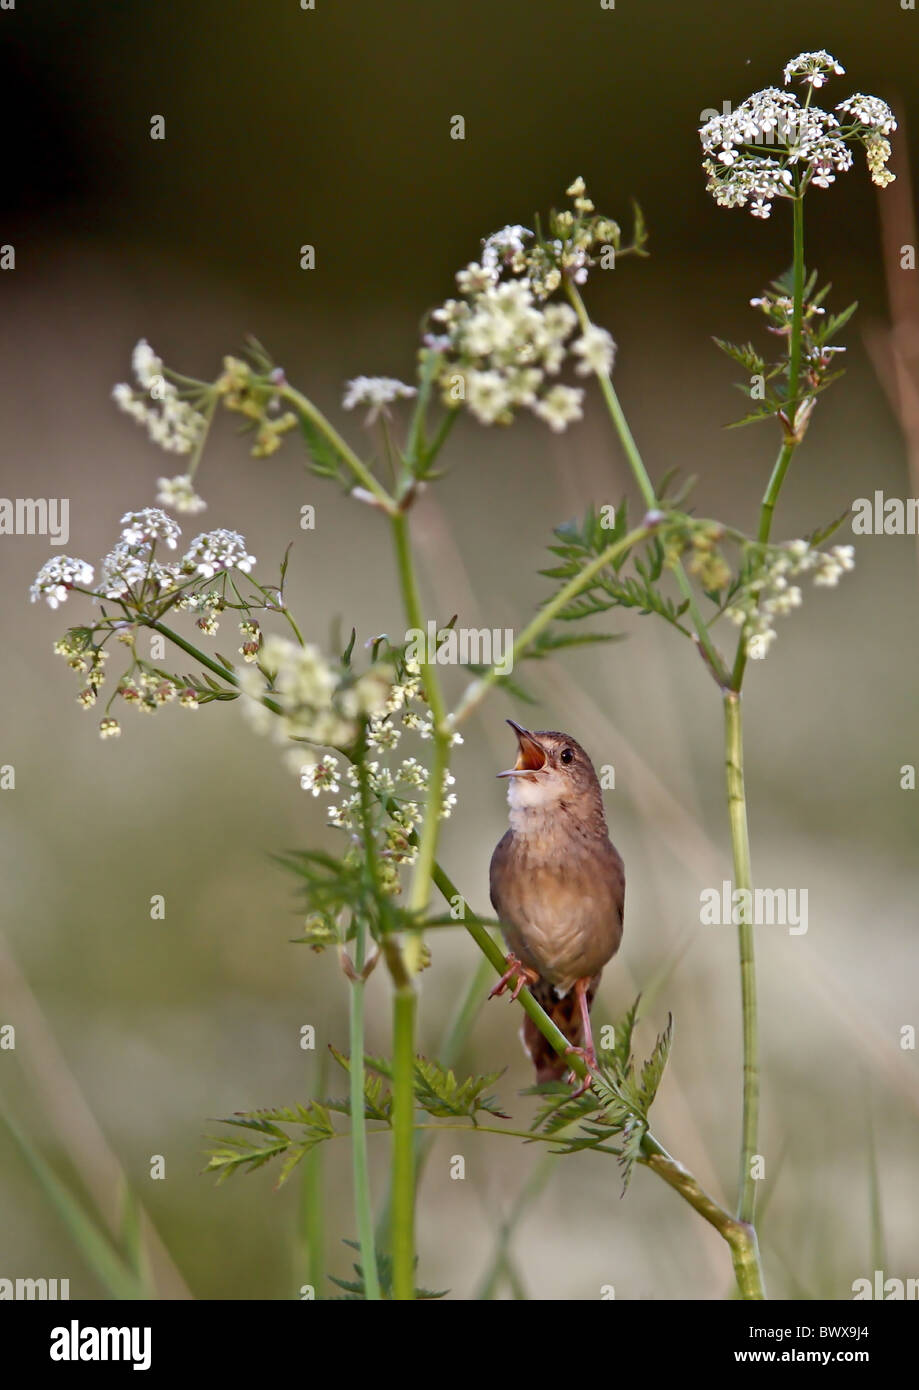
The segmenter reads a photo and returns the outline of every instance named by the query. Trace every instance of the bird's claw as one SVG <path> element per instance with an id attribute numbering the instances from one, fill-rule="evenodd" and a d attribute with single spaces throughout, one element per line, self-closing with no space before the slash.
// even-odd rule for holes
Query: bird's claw
<path id="1" fill-rule="evenodd" d="M 516 1001 L 524 985 L 534 984 L 540 979 L 538 972 L 525 965 L 515 955 L 509 954 L 506 959 L 508 968 L 490 992 L 488 996 L 489 999 L 503 994 L 508 988 L 511 980 L 516 976 L 516 983 L 510 997 L 512 1002 Z"/>
<path id="2" fill-rule="evenodd" d="M 568 1084 L 573 1085 L 579 1081 L 580 1083 L 572 1093 L 570 1099 L 575 1099 L 586 1093 L 592 1083 L 593 1078 L 592 1073 L 597 1070 L 598 1064 L 595 1051 L 591 1048 L 569 1045 L 565 1050 L 565 1055 L 579 1056 L 587 1068 L 587 1074 L 582 1079 L 573 1069 L 568 1075 L 567 1080 Z"/>

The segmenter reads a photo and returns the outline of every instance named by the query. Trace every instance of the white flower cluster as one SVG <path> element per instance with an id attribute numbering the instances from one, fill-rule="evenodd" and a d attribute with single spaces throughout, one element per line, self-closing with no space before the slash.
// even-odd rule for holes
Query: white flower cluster
<path id="1" fill-rule="evenodd" d="M 350 410 L 359 405 L 364 404 L 370 407 L 365 421 L 368 425 L 374 423 L 381 413 L 385 416 L 389 415 L 388 406 L 399 398 L 410 398 L 416 396 L 416 389 L 396 379 L 385 377 L 374 377 L 360 376 L 347 382 L 346 391 L 342 402 L 344 410 Z"/>
<path id="2" fill-rule="evenodd" d="M 150 439 L 169 453 L 189 454 L 200 441 L 207 427 L 206 417 L 179 394 L 176 386 L 166 379 L 162 362 L 143 338 L 135 346 L 132 357 L 132 365 L 138 390 L 123 382 L 115 386 L 111 394 L 118 407 L 147 428 Z"/>
<path id="3" fill-rule="evenodd" d="M 837 106 L 836 110 L 851 116 L 854 122 L 851 133 L 858 138 L 865 147 L 867 164 L 872 181 L 878 186 L 885 187 L 897 177 L 886 167 L 892 151 L 887 136 L 897 129 L 897 122 L 889 105 L 879 98 L 857 93 Z"/>
<path id="4" fill-rule="evenodd" d="M 81 559 L 64 556 L 55 556 L 42 566 L 30 588 L 30 598 L 33 603 L 43 597 L 51 608 L 55 609 L 65 601 L 71 588 L 75 586 L 88 589 L 92 586 L 94 575 L 93 567 Z"/>
<path id="5" fill-rule="evenodd" d="M 567 189 L 576 209 L 552 215 L 552 238 L 537 243 L 531 230 L 518 224 L 510 225 L 484 239 L 480 261 L 469 264 L 455 276 L 461 299 L 449 299 L 431 315 L 438 331 L 427 336 L 425 345 L 445 355 L 440 381 L 444 403 L 451 408 L 462 402 L 483 425 L 509 425 L 519 409 L 529 409 L 558 433 L 582 416 L 583 390 L 554 381 L 571 353 L 581 375 L 612 370 L 614 341 L 603 329 L 590 327 L 584 335 L 573 339 L 578 325 L 577 315 L 567 303 L 546 302 L 566 278 L 582 285 L 594 260 L 592 251 L 603 245 L 619 246 L 619 228 L 609 220 L 591 216 L 594 209 L 580 177 Z"/>
<path id="6" fill-rule="evenodd" d="M 509 281 L 495 279 L 466 299 L 448 301 L 431 316 L 446 329 L 446 338 L 436 345 L 447 348 L 454 359 L 441 378 L 445 404 L 456 405 L 457 394 L 482 425 L 510 424 L 518 408 L 530 408 L 558 432 L 581 416 L 582 390 L 558 384 L 546 389 L 546 379 L 558 374 L 566 358 L 566 344 L 578 323 L 574 310 L 566 304 L 538 304 L 528 278 Z M 468 267 L 464 273 L 468 284 L 479 267 Z"/>
<path id="7" fill-rule="evenodd" d="M 257 700 L 267 695 L 286 709 L 280 720 L 261 704 L 247 711 L 260 730 L 271 733 L 271 725 L 280 726 L 282 737 L 304 737 L 311 742 L 325 741 L 315 737 L 315 724 L 292 721 L 289 706 L 307 697 L 311 711 L 323 700 L 326 712 L 337 707 L 342 725 L 337 731 L 341 745 L 356 737 L 356 716 L 361 713 L 367 720 L 367 749 L 384 755 L 397 747 L 407 731 L 430 735 L 430 714 L 415 707 L 426 705 L 418 664 L 404 661 L 396 681 L 390 667 L 377 664 L 351 685 L 336 685 L 337 678 L 314 648 L 297 650 L 285 639 L 268 639 L 260 655 L 263 666 L 279 660 L 286 674 L 277 676 L 270 692 L 252 671 L 240 673 L 242 687 Z M 371 757 L 363 764 L 373 801 L 373 831 L 377 849 L 382 888 L 389 894 L 400 892 L 399 866 L 413 863 L 418 852 L 411 835 L 423 819 L 431 771 L 413 755 L 388 765 L 381 757 Z M 344 783 L 349 790 L 345 796 L 326 805 L 329 824 L 348 833 L 353 845 L 349 853 L 363 854 L 363 813 L 358 766 L 349 763 L 342 774 L 338 757 L 299 747 L 288 752 L 285 759 L 299 779 L 301 788 L 315 796 L 337 797 Z M 439 815 L 448 818 L 456 804 L 455 779 L 448 772 L 444 777 Z M 452 742 L 463 743 L 458 732 Z M 308 726 L 311 733 L 298 732 Z"/>
<path id="8" fill-rule="evenodd" d="M 281 744 L 293 739 L 326 746 L 347 746 L 357 737 L 359 718 L 381 713 L 390 692 L 389 668 L 381 666 L 372 667 L 352 684 L 343 680 L 333 669 L 319 649 L 313 644 L 300 645 L 281 635 L 270 635 L 262 641 L 258 666 L 248 665 L 239 672 L 240 687 L 247 697 L 243 704 L 244 711 L 257 732 L 270 735 Z M 280 706 L 281 713 L 278 717 L 264 703 L 265 698 Z M 270 682 L 266 684 L 264 671 L 270 675 Z"/>
<path id="9" fill-rule="evenodd" d="M 374 759 L 366 764 L 368 784 L 375 797 L 389 797 L 398 802 L 398 808 L 390 813 L 381 856 L 396 863 L 413 863 L 417 853 L 417 846 L 410 843 L 409 835 L 423 819 L 424 803 L 430 780 L 430 770 L 412 756 L 404 760 L 392 770 Z M 328 807 L 329 823 L 337 828 L 353 831 L 361 828 L 360 776 L 357 766 L 349 765 L 346 771 L 348 783 L 355 791 L 341 802 Z M 457 802 L 457 796 L 448 789 L 455 785 L 455 777 L 446 771 L 443 781 L 443 795 L 440 808 L 440 818 L 448 818 Z"/>
<path id="10" fill-rule="evenodd" d="M 805 540 L 796 540 L 773 549 L 766 571 L 744 590 L 726 611 L 725 616 L 737 625 L 743 627 L 748 656 L 753 660 L 764 659 L 776 637 L 773 620 L 786 615 L 802 604 L 801 587 L 789 583 L 789 579 L 810 572 L 815 586 L 835 587 L 843 573 L 854 569 L 854 547 L 846 545 L 835 546 L 826 551 L 813 550 Z"/>
<path id="11" fill-rule="evenodd" d="M 107 710 L 117 696 L 141 713 L 153 714 L 163 705 L 175 701 L 185 708 L 196 709 L 198 705 L 197 693 L 191 688 L 184 689 L 158 671 L 148 667 L 135 656 L 128 674 L 122 678 L 108 703 Z M 103 645 L 95 645 L 92 633 L 86 629 L 73 629 L 53 644 L 55 653 L 65 658 L 69 667 L 85 677 L 85 684 L 75 699 L 82 708 L 89 709 L 96 705 L 99 692 L 106 680 L 105 665 L 111 654 Z M 120 736 L 121 728 L 118 720 L 106 714 L 99 726 L 99 736 L 104 739 Z M 112 634 L 110 627 L 106 632 L 106 638 Z"/>
<path id="12" fill-rule="evenodd" d="M 853 118 L 843 126 L 837 116 L 809 103 L 802 105 L 794 94 L 772 86 L 751 95 L 736 110 L 711 118 L 699 131 L 704 154 L 703 167 L 708 176 L 707 188 L 721 207 L 749 207 L 754 217 L 769 218 L 775 198 L 797 198 L 810 185 L 826 188 L 852 166 L 851 140 L 864 143 L 872 181 L 884 187 L 894 177 L 885 166 L 891 150 L 885 136 L 897 126 L 889 107 L 880 99 L 857 94 L 838 105 L 836 111 Z M 830 74 L 845 71 L 826 51 L 800 54 L 785 66 L 785 82 L 799 75 L 812 89 L 822 86 Z"/>
<path id="13" fill-rule="evenodd" d="M 876 97 L 857 93 L 837 105 L 836 110 L 852 116 L 856 123 L 882 135 L 890 134 L 896 130 L 897 124 L 893 112 L 887 103 Z"/>
<path id="14" fill-rule="evenodd" d="M 159 508 L 145 508 L 139 511 L 126 513 L 121 520 L 123 542 L 130 546 L 152 546 L 157 541 L 163 541 L 169 549 L 175 550 L 181 534 L 181 528 Z"/>
<path id="15" fill-rule="evenodd" d="M 120 539 L 101 562 L 99 581 L 93 590 L 95 597 L 117 601 L 132 597 L 141 602 L 144 590 L 149 584 L 155 594 L 169 592 L 195 577 L 210 578 L 233 567 L 248 573 L 256 559 L 248 554 L 244 538 L 237 532 L 222 529 L 198 535 L 181 561 L 163 563 L 154 557 L 157 544 L 174 551 L 182 534 L 179 525 L 159 508 L 145 508 L 124 514 Z M 31 601 L 43 596 L 54 609 L 66 599 L 70 587 L 93 588 L 94 568 L 85 561 L 68 557 L 55 557 L 43 566 L 30 589 Z M 197 596 L 189 596 L 179 601 L 180 607 L 193 607 Z"/>
<path id="16" fill-rule="evenodd" d="M 327 753 L 317 760 L 312 753 L 307 754 L 293 749 L 289 756 L 289 761 L 299 777 L 301 789 L 311 792 L 315 798 L 324 793 L 338 794 L 340 788 L 339 759 Z"/>
<path id="17" fill-rule="evenodd" d="M 193 481 L 190 475 L 184 474 L 171 478 L 162 477 L 158 479 L 158 490 L 156 499 L 160 506 L 167 507 L 176 512 L 187 514 L 195 514 L 206 509 L 206 503 L 194 490 Z"/>
<path id="18" fill-rule="evenodd" d="M 831 74 L 844 75 L 845 69 L 825 50 L 801 53 L 787 63 L 784 69 L 784 81 L 787 86 L 795 76 L 799 77 L 815 89 L 823 86 Z"/>
<path id="19" fill-rule="evenodd" d="M 138 598 L 144 586 L 148 583 L 155 586 L 156 592 L 169 592 L 178 586 L 181 581 L 181 572 L 178 564 L 163 564 L 152 557 L 152 544 L 142 541 L 132 542 L 123 537 L 102 560 L 96 594 L 101 598 L 120 600 L 132 593 Z"/>
<path id="20" fill-rule="evenodd" d="M 247 574 L 256 562 L 255 557 L 247 553 L 245 540 L 240 533 L 222 528 L 200 535 L 195 539 L 183 559 L 183 568 L 197 573 L 204 578 L 209 579 L 219 572 L 225 572 L 234 567 Z"/>

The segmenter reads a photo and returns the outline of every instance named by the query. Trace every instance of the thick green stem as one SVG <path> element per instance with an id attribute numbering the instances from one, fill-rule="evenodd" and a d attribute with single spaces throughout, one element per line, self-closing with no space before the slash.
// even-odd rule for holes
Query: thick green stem
<path id="1" fill-rule="evenodd" d="M 739 1184 L 738 1219 L 753 1224 L 755 1208 L 755 1180 L 752 1174 L 752 1159 L 757 1152 L 759 1100 L 759 1076 L 753 915 L 749 907 L 752 890 L 752 876 L 744 777 L 741 697 L 735 692 L 727 692 L 724 699 L 726 784 L 733 854 L 735 889 L 745 892 L 738 926 L 743 1022 L 743 1113 Z"/>
<path id="2" fill-rule="evenodd" d="M 356 1223 L 362 1263 L 366 1298 L 374 1301 L 381 1298 L 375 1243 L 366 1133 L 364 1045 L 364 1008 L 367 923 L 362 911 L 356 914 L 353 952 L 353 968 L 348 972 L 351 977 L 350 1034 L 350 1095 L 353 1181 Z M 378 873 L 372 814 L 373 802 L 366 766 L 366 727 L 361 734 L 358 773 L 362 829 L 365 853 L 364 867 L 369 886 L 379 900 Z"/>
<path id="3" fill-rule="evenodd" d="M 433 721 L 433 749 L 424 816 L 418 839 L 419 847 L 414 869 L 409 905 L 411 910 L 420 913 L 427 907 L 436 852 L 445 780 L 448 768 L 452 735 L 447 726 L 446 709 L 436 668 L 429 659 L 420 662 L 422 683 Z M 408 624 L 421 636 L 426 658 L 432 655 L 427 649 L 426 632 L 411 550 L 407 516 L 398 512 L 391 521 L 404 608 Z"/>
<path id="4" fill-rule="evenodd" d="M 415 1203 L 414 1086 L 416 995 L 410 978 L 406 975 L 395 987 L 393 1006 L 393 1096 L 392 1119 L 393 1136 L 391 1249 L 393 1265 L 393 1292 L 395 1300 L 412 1300 L 414 1296 L 415 1243 L 414 1238 Z"/>
<path id="5" fill-rule="evenodd" d="M 733 1217 L 704 1191 L 696 1179 L 679 1161 L 674 1159 L 649 1132 L 643 1137 L 641 1161 L 672 1187 L 710 1224 L 717 1229 L 730 1247 L 737 1285 L 742 1298 L 749 1300 L 760 1300 L 765 1297 L 756 1231 L 751 1223 Z"/>
<path id="6" fill-rule="evenodd" d="M 764 544 L 769 542 L 777 500 L 796 446 L 796 441 L 786 438 L 781 447 L 775 463 L 762 501 L 757 539 Z"/>
<path id="7" fill-rule="evenodd" d="M 325 1157 L 322 1145 L 317 1145 L 306 1154 L 302 1165 L 301 1206 L 301 1226 L 305 1247 L 305 1268 L 308 1282 L 312 1285 L 316 1297 L 323 1296 L 326 1264 L 325 1258 L 324 1183 Z M 319 1054 L 319 1064 L 317 1070 L 317 1094 L 326 1095 L 326 1081 L 328 1053 L 323 1049 Z"/>
<path id="8" fill-rule="evenodd" d="M 412 931 L 403 951 L 393 947 L 386 955 L 395 988 L 393 1007 L 393 1093 L 392 1244 L 394 1297 L 398 1299 L 414 1298 L 414 1216 L 415 1196 L 414 1077 L 416 995 L 411 977 L 421 966 L 422 932 Z M 433 724 L 433 749 L 423 821 L 417 837 L 418 849 L 409 901 L 409 910 L 420 915 L 428 906 L 452 736 L 446 721 L 446 709 L 436 669 L 430 659 L 411 548 L 407 516 L 397 511 L 391 519 L 396 558 L 407 625 L 422 635 L 425 660 L 420 662 L 421 677 Z"/>
<path id="9" fill-rule="evenodd" d="M 793 203 L 793 313 L 789 356 L 788 411 L 789 426 L 794 430 L 798 395 L 802 340 L 803 297 L 805 273 L 804 256 L 804 207 L 803 194 L 798 194 Z"/>
<path id="10" fill-rule="evenodd" d="M 474 1023 L 486 998 L 492 973 L 489 961 L 483 957 L 476 971 L 471 975 L 451 1021 L 435 1054 L 444 1068 L 454 1066 L 468 1038 Z M 416 1188 L 420 1181 L 435 1138 L 432 1134 L 418 1134 L 416 1125 L 415 1160 L 415 1176 Z M 391 1221 L 392 1190 L 391 1181 L 377 1220 L 378 1243 L 388 1241 Z"/>
<path id="11" fill-rule="evenodd" d="M 351 981 L 350 1032 L 350 1091 L 353 1182 L 356 1226 L 364 1277 L 365 1292 L 367 1300 L 379 1300 L 381 1296 L 375 1245 L 372 1203 L 370 1188 L 364 1095 L 365 1083 L 364 1054 L 364 979 Z M 354 949 L 354 966 L 360 972 L 364 965 L 364 928 L 358 925 Z"/>
<path id="12" fill-rule="evenodd" d="M 804 253 L 803 197 L 799 196 L 793 203 L 793 300 L 791 336 L 789 346 L 788 400 L 786 410 L 788 433 L 779 452 L 762 500 L 758 533 L 758 540 L 764 544 L 769 542 L 776 503 L 798 440 L 793 437 L 798 403 L 802 337 L 803 299 L 805 270 Z"/>
<path id="13" fill-rule="evenodd" d="M 789 346 L 788 400 L 785 412 L 786 418 L 785 435 L 762 499 L 757 540 L 764 545 L 769 542 L 778 498 L 793 456 L 800 440 L 796 427 L 802 342 L 803 302 L 805 274 L 804 255 L 804 211 L 803 194 L 799 194 L 793 203 L 793 300 L 791 334 Z M 737 692 L 741 691 L 747 659 L 747 644 L 742 634 L 738 646 L 730 686 Z"/>

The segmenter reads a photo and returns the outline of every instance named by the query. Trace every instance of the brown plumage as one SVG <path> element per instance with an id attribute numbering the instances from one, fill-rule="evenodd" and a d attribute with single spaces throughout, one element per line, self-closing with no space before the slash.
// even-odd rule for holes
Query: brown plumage
<path id="1" fill-rule="evenodd" d="M 609 840 L 598 779 L 587 753 L 572 737 L 557 731 L 530 732 L 509 721 L 517 734 L 519 751 L 516 767 L 500 775 L 509 778 L 510 826 L 493 853 L 490 871 L 491 897 L 509 950 L 508 971 L 493 993 L 501 993 L 517 975 L 516 994 L 524 982 L 530 985 L 534 995 L 590 1066 L 596 1064 L 588 1014 L 604 966 L 617 951 L 622 937 L 624 871 L 621 857 Z M 524 1045 L 535 1065 L 539 1082 L 560 1077 L 568 1068 L 527 1017 L 523 1030 Z"/>

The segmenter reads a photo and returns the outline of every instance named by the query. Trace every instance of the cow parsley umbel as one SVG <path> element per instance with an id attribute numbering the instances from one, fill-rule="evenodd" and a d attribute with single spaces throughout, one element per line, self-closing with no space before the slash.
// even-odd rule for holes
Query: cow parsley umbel
<path id="1" fill-rule="evenodd" d="M 860 143 L 865 149 L 871 179 L 882 188 L 895 177 L 886 167 L 892 149 L 886 137 L 897 127 L 890 107 L 878 98 L 857 94 L 840 103 L 832 113 L 813 104 L 813 92 L 824 85 L 831 75 L 840 75 L 845 71 L 828 52 L 802 53 L 785 65 L 785 83 L 799 77 L 806 88 L 804 103 L 790 91 L 771 86 L 753 94 L 732 111 L 713 117 L 699 129 L 708 189 L 721 207 L 748 207 L 755 217 L 769 218 L 776 198 L 800 199 L 810 186 L 826 188 L 853 165 L 852 146 Z"/>
<path id="2" fill-rule="evenodd" d="M 520 410 L 529 410 L 558 433 L 582 416 L 583 389 L 557 380 L 570 360 L 580 375 L 612 367 L 615 346 L 608 330 L 592 327 L 578 335 L 578 316 L 571 304 L 551 298 L 567 284 L 583 286 L 591 268 L 629 252 L 641 252 L 645 236 L 638 217 L 632 246 L 623 247 L 619 225 L 597 214 L 580 177 L 567 190 L 574 207 L 550 214 L 548 237 L 519 224 L 507 226 L 483 240 L 480 260 L 469 264 L 455 276 L 460 298 L 450 298 L 431 314 L 432 328 L 425 345 L 441 354 L 439 382 L 445 406 L 464 405 L 482 425 L 510 425 Z"/>

